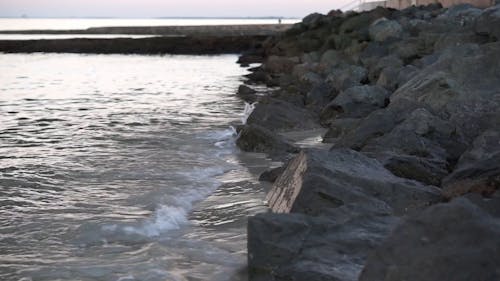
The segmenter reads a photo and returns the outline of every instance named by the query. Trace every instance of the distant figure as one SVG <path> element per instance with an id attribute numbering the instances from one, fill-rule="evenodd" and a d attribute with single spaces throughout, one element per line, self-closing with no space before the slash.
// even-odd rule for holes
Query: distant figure
<path id="1" fill-rule="evenodd" d="M 282 19 L 280 17 L 278 20 L 279 25 L 280 24 L 282 23 Z"/>

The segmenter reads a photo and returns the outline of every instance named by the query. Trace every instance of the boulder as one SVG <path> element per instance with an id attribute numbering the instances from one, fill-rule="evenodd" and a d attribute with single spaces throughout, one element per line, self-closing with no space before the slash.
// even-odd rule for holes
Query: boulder
<path id="1" fill-rule="evenodd" d="M 315 85 L 306 93 L 305 102 L 306 106 L 313 111 L 319 113 L 326 103 L 327 105 L 335 96 L 335 91 L 328 84 L 324 83 L 320 83 Z"/>
<path id="2" fill-rule="evenodd" d="M 333 68 L 331 70 L 325 81 L 332 87 L 338 91 L 342 91 L 351 87 L 361 85 L 361 83 L 367 79 L 367 70 L 363 67 L 355 65 L 347 65 L 343 64 L 345 65 L 340 65 Z"/>
<path id="3" fill-rule="evenodd" d="M 385 107 L 389 102 L 390 92 L 379 86 L 374 86 L 364 85 L 362 86 L 358 86 L 352 87 L 342 92 L 322 110 L 320 117 L 322 124 L 328 124 L 337 117 L 342 118 L 359 118 L 364 117 L 373 111 Z"/>
<path id="4" fill-rule="evenodd" d="M 400 73 L 401 73 L 402 67 L 385 67 L 380 73 L 378 78 L 376 82 L 376 85 L 380 86 L 386 89 L 387 91 L 392 92 L 397 89 L 397 88 L 399 84 L 397 79 Z"/>
<path id="5" fill-rule="evenodd" d="M 320 127 L 317 117 L 307 110 L 282 100 L 271 98 L 267 98 L 261 100 L 256 106 L 254 110 L 247 119 L 247 123 L 261 126 L 272 131 L 288 131 L 304 129 L 311 129 Z"/>
<path id="6" fill-rule="evenodd" d="M 236 143 L 240 149 L 249 152 L 254 152 L 274 154 L 293 153 L 298 152 L 298 149 L 281 137 L 272 132 L 267 129 L 257 125 L 245 125 L 240 131 Z"/>
<path id="7" fill-rule="evenodd" d="M 452 161 L 458 158 L 467 147 L 467 143 L 452 124 L 437 117 L 424 108 L 419 108 L 414 110 L 406 117 L 404 121 L 395 126 L 391 131 L 377 138 L 371 140 L 363 147 L 362 151 L 370 153 L 378 159 L 390 170 L 398 176 L 417 180 L 427 184 L 439 186 L 442 178 L 447 175 L 450 164 L 448 161 Z"/>
<path id="8" fill-rule="evenodd" d="M 408 219 L 404 223 L 397 227 L 385 241 L 368 259 L 359 279 L 361 281 L 394 281 L 399 280 L 414 281 L 421 280 L 432 281 L 451 280 L 458 281 L 481 280 L 500 280 L 500 219 L 492 216 L 486 211 L 464 199 L 458 199 L 448 203 L 435 205 Z"/>
<path id="9" fill-rule="evenodd" d="M 419 210 L 440 199 L 439 191 L 435 188 L 423 185 L 413 181 L 407 180 L 394 176 L 377 161 L 367 157 L 360 153 L 347 149 L 335 149 L 328 152 L 321 150 L 312 149 L 303 151 L 289 163 L 282 175 L 277 179 L 267 197 L 271 211 L 278 213 L 298 212 L 313 215 L 318 215 L 329 209 L 353 203 L 373 204 L 387 206 L 396 214 L 400 215 L 410 213 Z"/>
<path id="10" fill-rule="evenodd" d="M 238 96 L 239 96 L 245 101 L 251 103 L 255 102 L 257 98 L 256 95 L 257 91 L 245 85 L 240 85 L 237 92 Z"/>
<path id="11" fill-rule="evenodd" d="M 500 130 L 488 130 L 481 134 L 474 141 L 472 147 L 461 156 L 454 170 L 448 177 L 444 179 L 443 186 L 443 193 L 447 198 L 451 198 L 472 192 L 482 194 L 488 196 L 492 194 L 500 188 Z"/>
<path id="12" fill-rule="evenodd" d="M 478 34 L 483 35 L 487 35 L 500 41 L 500 29 L 498 28 L 500 25 L 500 5 L 497 5 L 484 10 L 481 15 L 478 16 L 475 23 L 475 30 Z"/>
<path id="13" fill-rule="evenodd" d="M 369 28 L 369 33 L 370 37 L 373 41 L 382 42 L 390 38 L 401 38 L 403 34 L 403 29 L 401 25 L 397 21 L 391 20 L 385 18 L 381 18 L 371 24 Z"/>
<path id="14" fill-rule="evenodd" d="M 368 77 L 371 82 L 376 82 L 378 79 L 381 71 L 385 68 L 391 67 L 392 68 L 401 68 L 403 65 L 403 61 L 398 57 L 394 55 L 390 55 L 380 58 L 373 66 L 369 68 L 369 72 Z"/>
<path id="15" fill-rule="evenodd" d="M 335 140 L 344 135 L 355 129 L 358 125 L 360 121 L 360 119 L 352 118 L 338 118 L 331 122 L 328 130 L 323 137 L 323 142 L 326 143 L 333 143 Z"/>
<path id="16" fill-rule="evenodd" d="M 280 166 L 280 167 L 273 168 L 265 171 L 259 176 L 259 181 L 264 181 L 274 183 L 278 177 L 282 174 L 285 168 L 284 166 Z"/>
<path id="17" fill-rule="evenodd" d="M 248 256 L 249 280 L 256 281 L 266 281 L 271 280 L 280 281 L 297 280 L 320 281 L 329 280 L 356 281 L 359 274 L 369 253 L 377 247 L 399 221 L 399 219 L 389 215 L 383 209 L 358 205 L 346 205 L 331 211 L 328 216 L 312 217 L 301 214 L 260 214 L 248 219 Z"/>
<path id="18" fill-rule="evenodd" d="M 299 63 L 300 63 L 300 59 L 297 57 L 292 57 L 276 56 L 274 55 L 267 58 L 263 65 L 263 69 L 269 73 L 290 73 L 295 65 Z"/>
<path id="19" fill-rule="evenodd" d="M 473 6 L 469 4 L 459 4 L 451 7 L 437 17 L 438 20 L 444 21 L 449 24 L 457 24 L 463 27 L 464 26 L 473 25 L 476 19 L 482 12 L 482 10 Z"/>

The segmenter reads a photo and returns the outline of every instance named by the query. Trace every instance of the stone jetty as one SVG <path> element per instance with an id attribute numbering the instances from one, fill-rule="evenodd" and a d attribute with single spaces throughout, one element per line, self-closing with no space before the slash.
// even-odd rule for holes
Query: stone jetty
<path id="1" fill-rule="evenodd" d="M 241 64 L 261 60 L 264 64 L 254 69 L 238 93 L 244 100 L 257 103 L 241 132 L 237 142 L 243 150 L 269 153 L 270 157 L 283 162 L 283 167 L 266 172 L 261 178 L 275 182 L 267 197 L 269 212 L 250 217 L 248 224 L 248 260 L 250 281 L 306 280 L 311 281 L 385 281 L 500 280 L 500 114 L 500 4 L 483 10 L 467 4 L 443 8 L 440 3 L 401 10 L 381 8 L 359 13 L 332 11 L 328 14 L 311 14 L 281 35 L 266 40 L 260 48 L 244 54 L 240 59 Z M 312 132 L 323 132 L 316 144 Z"/>

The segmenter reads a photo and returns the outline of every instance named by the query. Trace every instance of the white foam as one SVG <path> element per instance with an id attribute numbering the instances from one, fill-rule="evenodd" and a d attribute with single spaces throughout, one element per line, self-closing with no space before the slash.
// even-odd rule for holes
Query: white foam
<path id="1" fill-rule="evenodd" d="M 158 236 L 162 233 L 169 230 L 178 229 L 183 225 L 188 224 L 187 215 L 187 210 L 181 207 L 166 206 L 162 206 L 156 210 L 153 217 L 143 222 L 141 226 L 137 227 L 131 226 L 127 226 L 122 229 L 129 234 L 137 234 L 150 237 Z"/>
<path id="2" fill-rule="evenodd" d="M 243 125 L 245 125 L 246 124 L 249 117 L 254 110 L 257 103 L 258 102 L 253 102 L 255 103 L 245 103 L 245 107 L 243 113 L 243 115 L 241 119 Z"/>

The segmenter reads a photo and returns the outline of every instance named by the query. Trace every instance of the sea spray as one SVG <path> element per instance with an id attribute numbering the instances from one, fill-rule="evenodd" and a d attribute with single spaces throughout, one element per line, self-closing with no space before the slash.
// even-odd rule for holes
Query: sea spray
<path id="1" fill-rule="evenodd" d="M 254 110 L 256 105 L 257 105 L 257 102 L 251 103 L 249 103 L 245 102 L 245 107 L 243 113 L 243 115 L 241 119 L 243 125 L 245 125 L 246 124 L 249 117 Z"/>

